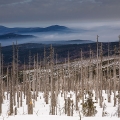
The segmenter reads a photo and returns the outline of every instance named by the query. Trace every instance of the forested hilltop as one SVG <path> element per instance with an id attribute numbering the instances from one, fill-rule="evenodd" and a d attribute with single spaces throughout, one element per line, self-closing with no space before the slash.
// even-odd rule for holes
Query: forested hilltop
<path id="1" fill-rule="evenodd" d="M 72 60 L 76 59 L 80 58 L 80 52 L 82 49 L 83 53 L 83 58 L 85 58 L 89 57 L 91 51 L 92 56 L 95 57 L 96 57 L 96 53 L 97 45 L 96 43 L 88 43 L 84 44 L 64 44 L 66 45 L 54 44 L 52 45 L 54 49 L 54 59 L 56 58 L 56 54 L 59 63 L 63 62 L 68 58 L 68 54 L 69 52 L 70 61 L 74 61 Z M 38 54 L 39 61 L 43 61 L 44 54 L 44 50 L 46 53 L 46 57 L 48 58 L 50 54 L 50 48 L 51 44 L 47 44 L 29 43 L 25 43 L 27 44 L 14 45 L 14 49 L 17 49 L 18 53 L 19 65 L 23 65 L 23 63 L 28 64 L 29 60 L 29 55 L 31 58 L 31 64 L 33 61 L 34 56 L 38 56 L 36 55 Z M 8 65 L 12 63 L 13 55 L 13 45 L 9 45 L 11 46 L 6 46 L 1 48 L 2 50 L 4 65 Z M 109 54 L 112 55 L 114 53 L 115 45 L 117 50 L 119 43 L 117 42 L 112 42 L 108 43 L 104 42 L 102 44 L 103 53 L 101 54 L 106 55 L 108 55 L 108 46 L 110 50 Z M 100 50 L 101 43 L 100 41 L 98 44 Z"/>

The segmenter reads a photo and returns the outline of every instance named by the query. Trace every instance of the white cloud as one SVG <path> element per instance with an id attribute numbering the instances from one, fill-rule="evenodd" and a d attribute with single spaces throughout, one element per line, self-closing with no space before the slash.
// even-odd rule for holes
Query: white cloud
<path id="1" fill-rule="evenodd" d="M 90 2 L 93 3 L 98 3 L 94 0 L 80 0 L 80 3 Z"/>
<path id="2" fill-rule="evenodd" d="M 8 6 L 12 6 L 22 4 L 28 3 L 34 1 L 32 0 L 24 0 L 22 1 L 10 2 L 11 3 L 0 4 L 0 7 Z"/>
<path id="3" fill-rule="evenodd" d="M 64 0 L 69 2 L 73 2 L 86 3 L 102 3 L 102 2 L 94 0 Z"/>

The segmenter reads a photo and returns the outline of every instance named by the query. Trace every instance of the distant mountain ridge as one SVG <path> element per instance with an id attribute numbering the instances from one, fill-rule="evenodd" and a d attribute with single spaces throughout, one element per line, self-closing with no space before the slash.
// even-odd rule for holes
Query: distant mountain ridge
<path id="1" fill-rule="evenodd" d="M 62 40 L 58 41 L 41 41 L 38 43 L 45 44 L 51 44 L 58 45 L 62 45 L 75 44 L 83 44 L 94 43 L 94 41 L 90 40 Z"/>
<path id="2" fill-rule="evenodd" d="M 43 28 L 39 27 L 32 27 L 26 28 L 18 27 L 10 28 L 2 26 L 0 26 L 0 34 L 14 33 L 29 33 L 34 32 L 32 33 L 37 32 L 51 32 L 55 31 L 53 32 L 58 31 L 69 31 L 70 29 L 64 26 L 54 25 L 51 26 Z"/>
<path id="3" fill-rule="evenodd" d="M 94 43 L 94 41 L 90 40 L 68 40 L 70 41 L 66 41 L 69 42 L 71 44 L 83 44 L 90 43 Z"/>
<path id="4" fill-rule="evenodd" d="M 5 39 L 3 40 L 8 39 L 15 39 L 18 38 L 16 39 L 29 38 L 37 38 L 35 36 L 31 35 L 23 35 L 12 33 L 8 33 L 6 34 L 0 35 L 0 39 Z"/>
<path id="5" fill-rule="evenodd" d="M 69 35 L 72 36 L 72 34 L 81 32 L 85 32 L 86 31 L 82 29 L 78 30 L 66 27 L 67 26 L 53 25 L 52 26 L 44 27 L 46 28 L 38 27 L 27 27 L 29 28 L 19 27 L 9 28 L 4 26 L 0 26 L 0 43 L 4 46 L 11 45 L 10 41 L 11 42 L 15 42 L 13 41 L 18 40 L 19 45 L 21 43 L 39 43 L 47 45 L 52 44 L 57 45 L 61 45 L 76 44 L 80 44 L 93 43 L 93 41 L 89 40 L 78 40 L 80 39 L 76 40 L 77 39 L 70 40 L 71 38 L 70 39 Z M 66 41 L 66 37 L 68 36 L 68 38 Z M 26 38 L 31 38 L 29 39 Z M 65 36 L 65 40 L 64 38 Z M 34 38 L 36 39 L 33 39 Z"/>

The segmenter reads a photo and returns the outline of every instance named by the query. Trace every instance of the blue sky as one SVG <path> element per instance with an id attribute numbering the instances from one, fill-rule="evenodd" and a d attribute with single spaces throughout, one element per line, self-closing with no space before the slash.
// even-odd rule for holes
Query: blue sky
<path id="1" fill-rule="evenodd" d="M 40 27 L 44 27 L 55 24 L 64 25 L 70 27 L 70 28 L 83 29 L 89 30 L 89 32 L 81 34 L 75 34 L 78 36 L 75 38 L 86 39 L 91 39 L 95 41 L 97 33 L 100 37 L 100 41 L 114 41 L 118 40 L 118 36 L 120 33 L 120 12 L 119 14 L 120 8 L 120 0 L 0 0 L 0 25 L 4 25 L 10 27 L 18 26 L 19 27 L 36 27 L 34 26 Z M 70 35 L 73 39 L 75 35 L 74 36 Z"/>

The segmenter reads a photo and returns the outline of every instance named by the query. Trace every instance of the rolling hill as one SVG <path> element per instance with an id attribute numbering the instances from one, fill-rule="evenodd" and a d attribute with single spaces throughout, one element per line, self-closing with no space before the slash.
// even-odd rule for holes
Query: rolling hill
<path id="1" fill-rule="evenodd" d="M 51 32 L 60 31 L 58 32 L 62 31 L 66 31 L 66 32 L 70 31 L 70 29 L 64 26 L 54 25 L 51 26 L 43 28 L 39 27 L 32 27 L 26 28 L 18 27 L 10 28 L 2 26 L 0 26 L 0 34 L 15 33 L 28 33 L 43 32 Z"/>
<path id="2" fill-rule="evenodd" d="M 28 38 L 36 38 L 36 36 L 30 35 L 23 35 L 12 33 L 8 33 L 6 34 L 0 35 L 0 40 L 13 39 L 22 39 L 25 38 L 23 39 Z"/>

